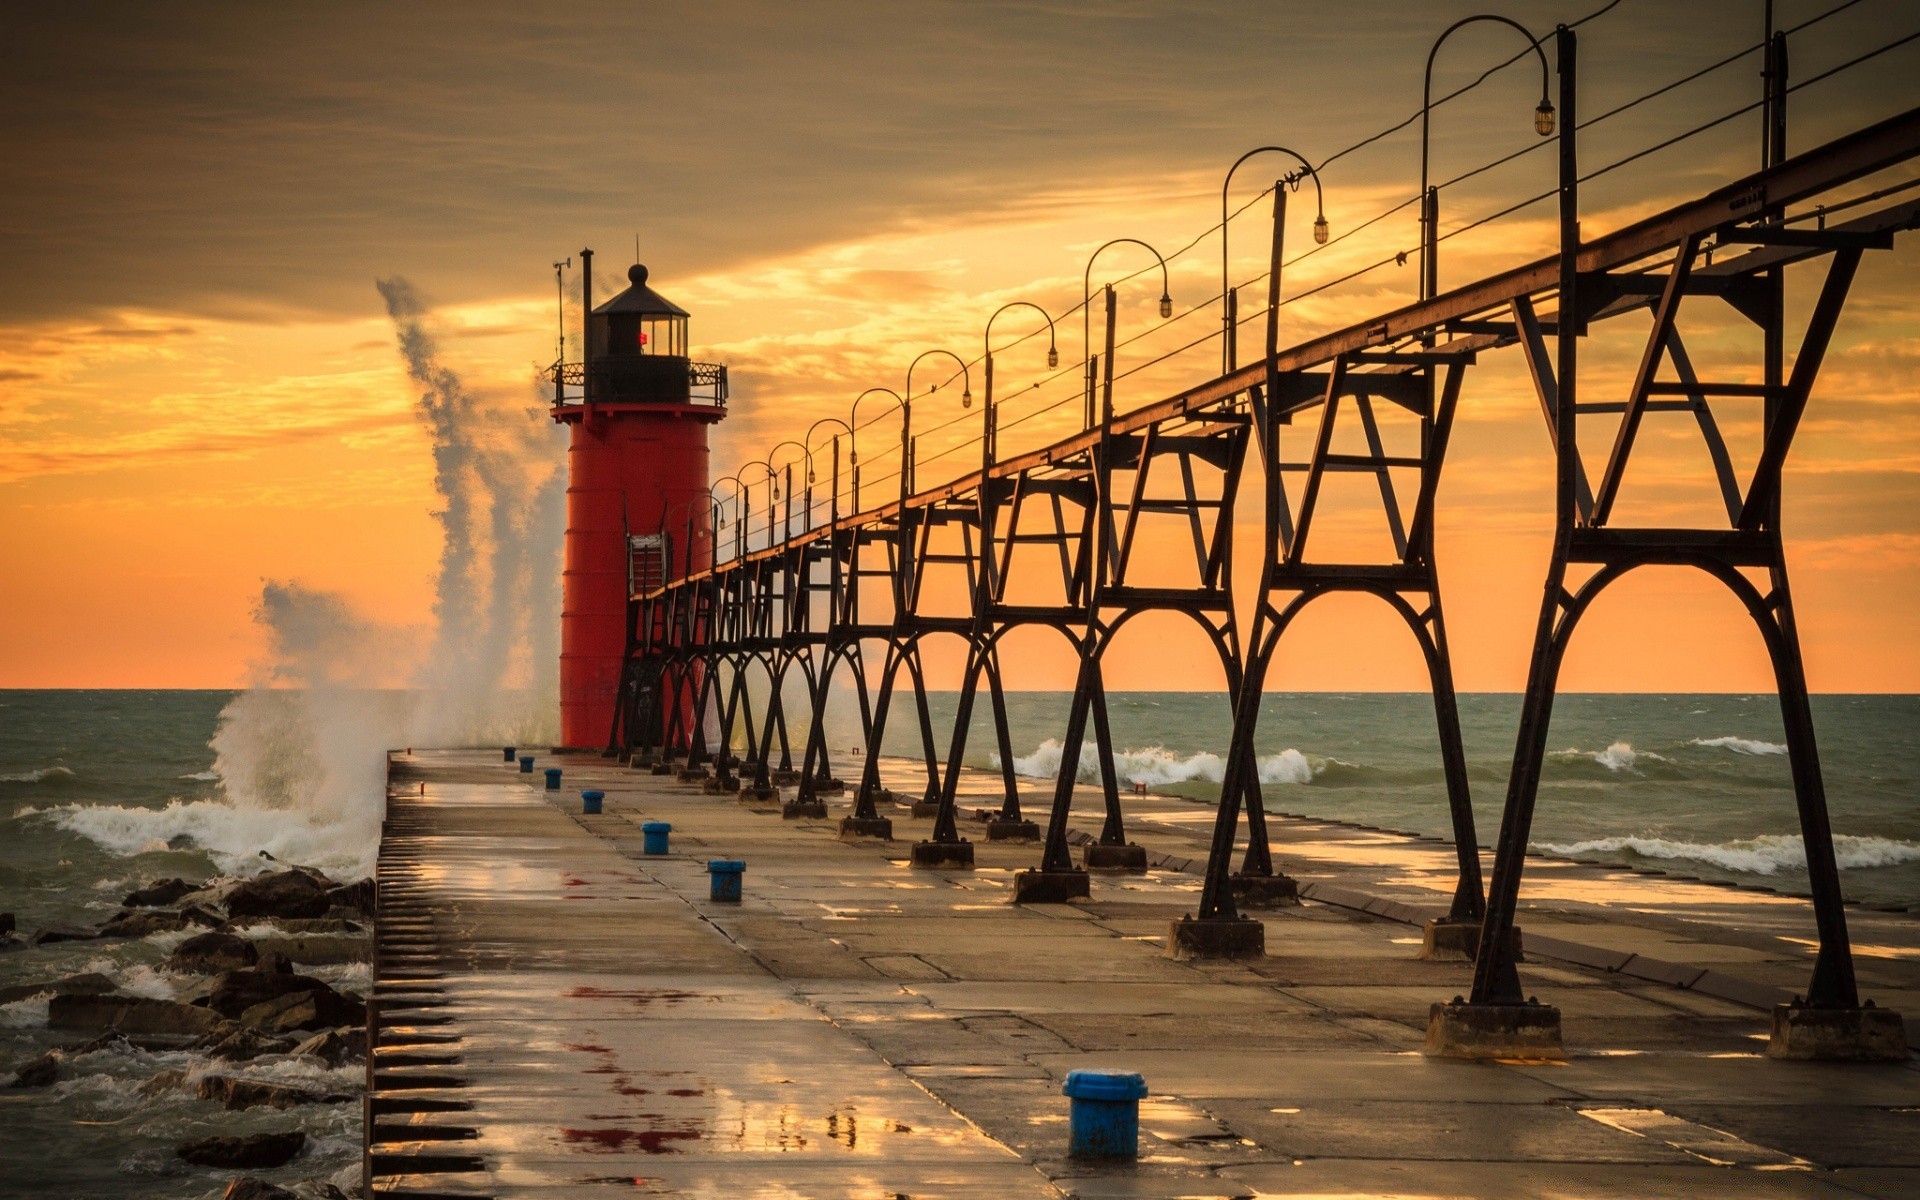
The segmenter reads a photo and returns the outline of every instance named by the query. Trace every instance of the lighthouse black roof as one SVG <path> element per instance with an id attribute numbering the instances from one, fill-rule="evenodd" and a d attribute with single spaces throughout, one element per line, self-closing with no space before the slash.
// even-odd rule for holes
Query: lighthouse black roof
<path id="1" fill-rule="evenodd" d="M 647 286 L 648 270 L 644 265 L 636 263 L 627 271 L 631 286 L 593 310 L 595 314 L 634 314 L 650 317 L 688 317 L 688 313 Z"/>

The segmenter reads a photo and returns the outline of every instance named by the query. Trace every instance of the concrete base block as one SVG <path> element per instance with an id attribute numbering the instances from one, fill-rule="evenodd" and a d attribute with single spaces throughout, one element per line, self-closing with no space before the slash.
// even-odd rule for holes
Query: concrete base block
<path id="1" fill-rule="evenodd" d="M 740 759 L 737 765 L 738 772 L 744 776 L 754 776 L 758 774 L 761 765 L 758 760 L 746 759 Z"/>
<path id="2" fill-rule="evenodd" d="M 1445 918 L 1437 918 L 1426 923 L 1423 932 L 1423 945 L 1416 958 L 1433 961 L 1473 961 L 1477 956 L 1481 930 L 1480 922 L 1473 921 L 1456 921 Z M 1523 961 L 1521 928 L 1511 927 L 1509 947 L 1513 962 Z"/>
<path id="3" fill-rule="evenodd" d="M 1896 1011 L 1870 1006 L 1855 1008 L 1816 1008 L 1783 1003 L 1773 1008 L 1771 1036 L 1767 1053 L 1772 1059 L 1871 1062 L 1904 1062 L 1910 1057 L 1903 1018 Z"/>
<path id="4" fill-rule="evenodd" d="M 705 780 L 702 785 L 702 793 L 712 795 L 729 795 L 739 791 L 741 784 L 739 778 L 731 775 L 713 776 Z"/>
<path id="5" fill-rule="evenodd" d="M 1428 1056 L 1461 1059 L 1565 1059 L 1561 1036 L 1561 1014 L 1555 1006 L 1532 1003 L 1517 1005 L 1476 1005 L 1458 1001 L 1432 1004 L 1423 1053 Z"/>
<path id="6" fill-rule="evenodd" d="M 685 783 L 705 781 L 709 775 L 708 769 L 704 767 L 691 767 L 678 770 L 677 775 L 679 781 Z"/>
<path id="7" fill-rule="evenodd" d="M 1229 879 L 1236 906 L 1249 909 L 1273 909 L 1299 905 L 1298 882 L 1292 877 L 1282 874 L 1261 875 L 1257 874 L 1233 873 Z"/>
<path id="8" fill-rule="evenodd" d="M 918 801 L 911 805 L 911 815 L 915 818 L 931 819 L 937 816 L 940 808 L 939 802 Z"/>
<path id="9" fill-rule="evenodd" d="M 986 823 L 987 840 L 994 841 L 1030 842 L 1039 840 L 1041 832 L 1037 823 L 1025 820 L 1003 820 L 997 818 Z"/>
<path id="10" fill-rule="evenodd" d="M 670 763 L 664 762 L 660 762 L 653 765 L 650 769 L 651 774 L 657 776 L 667 776 L 675 774 L 676 770 Z"/>
<path id="11" fill-rule="evenodd" d="M 1017 872 L 1015 876 L 1012 903 L 1017 904 L 1050 903 L 1065 903 L 1072 900 L 1090 897 L 1090 878 L 1087 872 L 1071 870 L 1059 871 L 1030 870 Z"/>
<path id="12" fill-rule="evenodd" d="M 780 802 L 780 790 L 774 786 L 760 787 L 743 785 L 739 792 L 739 801 L 743 804 L 764 804 Z"/>
<path id="13" fill-rule="evenodd" d="M 867 839 L 892 840 L 892 823 L 890 819 L 877 817 L 873 818 L 850 817 L 842 818 L 839 836 L 844 841 Z"/>
<path id="14" fill-rule="evenodd" d="M 1146 847 L 1130 844 L 1115 845 L 1095 843 L 1084 846 L 1083 865 L 1089 871 L 1099 871 L 1135 874 L 1145 874 L 1148 868 Z"/>
<path id="15" fill-rule="evenodd" d="M 830 778 L 826 779 L 815 778 L 814 789 L 819 794 L 843 794 L 847 788 L 844 780 Z"/>
<path id="16" fill-rule="evenodd" d="M 826 805 L 821 800 L 803 801 L 796 799 L 783 802 L 781 813 L 783 820 L 814 819 L 826 820 L 827 814 Z"/>
<path id="17" fill-rule="evenodd" d="M 1165 957 L 1179 959 L 1247 959 L 1264 957 L 1264 924 L 1247 916 L 1201 919 L 1185 916 L 1170 923 Z"/>
<path id="18" fill-rule="evenodd" d="M 911 862 L 914 867 L 933 869 L 972 869 L 974 865 L 974 845 L 965 840 L 951 843 L 925 841 L 914 844 L 911 854 Z"/>
<path id="19" fill-rule="evenodd" d="M 898 803 L 894 793 L 887 789 L 877 788 L 866 794 L 875 807 L 888 806 Z M 857 806 L 860 802 L 862 797 L 856 793 L 855 802 Z"/>
<path id="20" fill-rule="evenodd" d="M 789 769 L 784 770 L 775 770 L 770 773 L 770 782 L 776 787 L 789 787 L 797 785 L 801 778 L 801 773 Z"/>

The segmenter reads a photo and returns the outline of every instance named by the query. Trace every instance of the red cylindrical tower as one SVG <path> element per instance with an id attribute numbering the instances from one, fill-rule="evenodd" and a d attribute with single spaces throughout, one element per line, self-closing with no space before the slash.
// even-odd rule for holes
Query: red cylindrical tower
<path id="1" fill-rule="evenodd" d="M 561 367 L 552 416 L 571 430 L 560 671 L 561 741 L 567 747 L 599 749 L 609 744 L 628 637 L 628 602 L 635 587 L 653 586 L 671 569 L 675 574 L 708 566 L 708 428 L 725 417 L 726 373 L 723 366 L 690 362 L 687 352 L 687 312 L 647 287 L 647 268 L 636 263 L 628 272 L 631 287 L 587 314 L 585 359 L 577 374 Z M 591 295 L 591 251 L 582 251 L 585 281 Z M 564 383 L 578 380 L 579 393 L 569 396 Z"/>

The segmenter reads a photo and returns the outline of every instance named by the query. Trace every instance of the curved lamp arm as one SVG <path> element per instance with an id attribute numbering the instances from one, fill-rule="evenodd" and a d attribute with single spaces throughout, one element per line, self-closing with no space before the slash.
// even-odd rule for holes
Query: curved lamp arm
<path id="1" fill-rule="evenodd" d="M 889 396 L 894 400 L 896 408 L 904 408 L 905 399 L 898 393 L 887 387 L 870 387 L 856 397 L 850 409 L 849 420 L 850 451 L 849 466 L 858 466 L 857 447 L 858 409 L 860 402 L 870 395 L 878 393 Z"/>
<path id="2" fill-rule="evenodd" d="M 972 399 L 970 388 L 970 371 L 967 364 L 956 353 L 943 349 L 935 349 L 921 352 L 908 367 L 905 396 L 902 403 L 904 408 L 909 408 L 913 395 L 911 382 L 914 370 L 922 360 L 932 356 L 943 355 L 952 359 L 961 369 L 963 376 L 963 407 L 970 407 Z"/>
<path id="3" fill-rule="evenodd" d="M 1227 171 L 1221 190 L 1221 295 L 1223 307 L 1223 329 L 1233 321 L 1233 315 L 1227 304 L 1227 296 L 1231 287 L 1229 271 L 1229 190 L 1235 174 L 1241 165 L 1259 154 L 1271 152 L 1288 155 L 1299 162 L 1303 172 L 1313 180 L 1316 192 L 1316 218 L 1312 229 L 1316 245 L 1326 245 L 1330 229 L 1324 214 L 1324 196 L 1321 181 L 1316 168 L 1301 154 L 1287 147 L 1268 145 L 1250 150 L 1239 157 Z M 1222 340 L 1223 363 L 1228 370 L 1234 365 L 1226 359 L 1231 336 Z M 1283 181 L 1297 187 L 1299 173 L 1292 173 Z"/>
<path id="4" fill-rule="evenodd" d="M 1496 14 L 1476 14 L 1458 20 L 1443 31 L 1431 48 L 1425 66 L 1421 115 L 1421 146 L 1420 223 L 1422 227 L 1421 250 L 1424 261 L 1428 239 L 1426 199 L 1429 189 L 1431 90 L 1433 66 L 1441 46 L 1458 30 L 1477 22 L 1492 22 L 1512 28 L 1525 38 L 1538 59 L 1541 70 L 1541 100 L 1535 111 L 1535 130 L 1542 137 L 1552 135 L 1555 125 L 1555 111 L 1549 97 L 1551 71 L 1541 43 L 1525 26 L 1510 18 Z M 1428 270 L 1423 260 L 1421 284 L 1422 298 L 1426 298 Z"/>
<path id="5" fill-rule="evenodd" d="M 1110 247 L 1121 244 L 1135 244 L 1147 249 L 1155 258 L 1161 269 L 1163 280 L 1163 293 L 1160 299 L 1160 314 L 1163 319 L 1172 316 L 1172 303 L 1170 295 L 1170 277 L 1164 257 L 1148 243 L 1134 238 L 1116 238 L 1105 243 L 1094 251 L 1083 273 L 1083 361 L 1090 359 L 1090 281 L 1092 268 L 1101 253 Z"/>

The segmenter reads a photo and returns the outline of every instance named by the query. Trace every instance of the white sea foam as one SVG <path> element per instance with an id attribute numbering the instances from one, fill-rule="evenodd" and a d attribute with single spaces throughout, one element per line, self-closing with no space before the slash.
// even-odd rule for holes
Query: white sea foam
<path id="1" fill-rule="evenodd" d="M 50 1003 L 50 994 L 43 994 L 0 1005 L 0 1028 L 28 1028 L 44 1026 L 47 1020 Z"/>
<path id="2" fill-rule="evenodd" d="M 1784 744 L 1741 738 L 1733 735 L 1703 739 L 1691 739 L 1689 744 L 1703 747 L 1725 749 L 1737 754 L 1752 756 L 1767 756 L 1786 755 L 1790 749 Z"/>
<path id="3" fill-rule="evenodd" d="M 175 801 L 160 809 L 110 805 L 65 805 L 37 811 L 58 827 L 83 836 L 109 852 L 126 856 L 167 851 L 175 838 L 183 838 L 208 853 L 221 870 L 250 875 L 269 864 L 258 855 L 263 849 L 279 860 L 313 866 L 333 874 L 364 873 L 369 854 L 366 841 L 377 834 L 378 820 L 329 823 L 299 813 L 238 805 L 227 801 Z M 376 781 L 379 796 L 385 789 Z"/>
<path id="4" fill-rule="evenodd" d="M 1552 757 L 1564 760 L 1589 760 L 1615 773 L 1637 773 L 1637 766 L 1642 760 L 1662 762 L 1669 761 L 1663 756 L 1651 751 L 1638 751 L 1627 741 L 1615 741 L 1602 750 L 1592 751 L 1576 748 L 1570 748 L 1553 752 Z"/>
<path id="5" fill-rule="evenodd" d="M 1652 837 L 1610 837 L 1559 844 L 1541 843 L 1540 849 L 1573 857 L 1628 852 L 1644 857 L 1703 862 L 1731 871 L 1767 876 L 1783 871 L 1804 871 L 1807 866 L 1804 845 L 1800 835 L 1762 835 L 1754 838 L 1707 844 Z M 1875 837 L 1835 835 L 1836 860 L 1841 869 L 1863 869 L 1893 866 L 1920 861 L 1920 843 Z"/>
<path id="6" fill-rule="evenodd" d="M 183 775 L 178 777 L 185 780 L 203 782 L 217 782 L 221 777 L 218 771 L 208 770 Z"/>
<path id="7" fill-rule="evenodd" d="M 64 766 L 55 766 L 18 773 L 0 774 L 0 782 L 19 783 L 39 783 L 51 778 L 74 777 L 76 773 Z"/>
<path id="8" fill-rule="evenodd" d="M 80 968 L 80 973 L 93 973 L 105 975 L 112 979 L 120 991 L 153 999 L 171 1000 L 177 997 L 176 980 L 145 963 L 126 964 L 105 956 L 92 959 Z"/>
<path id="9" fill-rule="evenodd" d="M 1184 757 L 1161 746 L 1119 751 L 1113 756 L 1116 774 L 1121 783 L 1157 786 L 1193 781 L 1223 782 L 1225 762 L 1220 755 L 1203 751 Z M 1261 757 L 1256 761 L 1259 781 L 1271 784 L 1307 784 L 1329 766 L 1333 760 L 1309 758 L 1291 747 L 1276 754 Z M 1063 744 L 1056 739 L 1047 739 L 1031 754 L 1013 758 L 1014 772 L 1024 777 L 1046 779 L 1057 778 L 1063 757 Z M 1083 745 L 1075 774 L 1079 783 L 1095 783 L 1101 778 L 1097 748 L 1090 742 Z M 992 754 L 989 761 L 997 769 L 999 765 L 998 754 Z"/>

